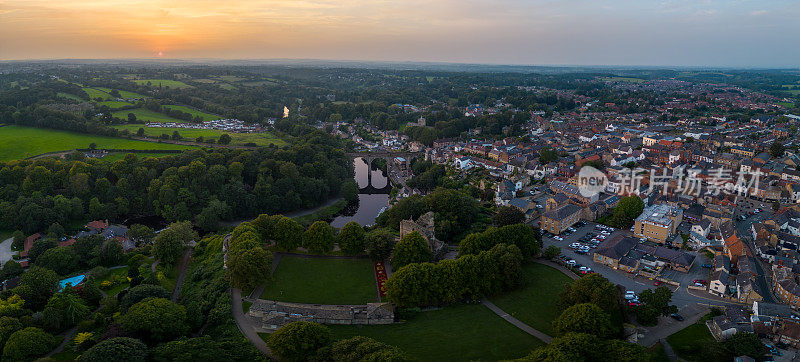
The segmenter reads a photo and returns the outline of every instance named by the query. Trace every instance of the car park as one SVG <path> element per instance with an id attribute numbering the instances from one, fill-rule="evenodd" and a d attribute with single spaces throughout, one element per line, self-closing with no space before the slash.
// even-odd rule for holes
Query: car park
<path id="1" fill-rule="evenodd" d="M 672 313 L 671 315 L 670 313 L 670 317 L 678 321 L 683 321 L 684 319 L 685 318 L 676 313 Z"/>

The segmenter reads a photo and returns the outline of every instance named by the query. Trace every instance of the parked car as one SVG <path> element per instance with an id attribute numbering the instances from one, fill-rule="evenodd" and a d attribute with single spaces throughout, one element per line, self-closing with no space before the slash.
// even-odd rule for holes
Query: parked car
<path id="1" fill-rule="evenodd" d="M 714 266 L 711 264 L 702 264 L 701 267 L 706 268 L 711 268 Z"/>
<path id="2" fill-rule="evenodd" d="M 676 313 L 672 313 L 671 315 L 670 313 L 670 317 L 678 321 L 684 321 L 684 317 Z"/>
<path id="3" fill-rule="evenodd" d="M 702 285 L 706 284 L 706 280 L 698 279 L 697 279 L 693 281 L 695 282 L 693 283 L 700 284 L 704 284 Z"/>
<path id="4" fill-rule="evenodd" d="M 628 291 L 626 291 L 624 298 L 627 300 L 632 300 L 636 298 L 636 294 L 634 291 L 630 290 Z"/>
<path id="5" fill-rule="evenodd" d="M 628 301 L 628 306 L 631 306 L 636 307 L 641 306 L 641 303 L 637 301 L 630 301 L 629 303 Z"/>
<path id="6" fill-rule="evenodd" d="M 656 280 L 655 280 L 653 284 L 654 286 L 658 286 L 662 283 L 660 281 Z"/>
<path id="7" fill-rule="evenodd" d="M 569 259 L 571 260 L 566 261 L 566 264 L 572 266 L 574 266 L 578 263 L 573 259 Z"/>
<path id="8" fill-rule="evenodd" d="M 563 241 L 563 237 L 559 236 L 555 236 L 552 238 L 559 241 Z"/>

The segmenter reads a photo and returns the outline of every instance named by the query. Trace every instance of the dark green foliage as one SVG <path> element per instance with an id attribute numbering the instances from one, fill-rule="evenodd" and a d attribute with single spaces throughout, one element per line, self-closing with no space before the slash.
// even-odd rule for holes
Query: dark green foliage
<path id="1" fill-rule="evenodd" d="M 429 244 L 419 232 L 415 231 L 404 236 L 399 243 L 396 244 L 392 261 L 393 268 L 399 269 L 408 264 L 415 263 L 429 262 L 432 258 L 432 253 Z"/>
<path id="2" fill-rule="evenodd" d="M 21 274 L 24 270 L 20 263 L 12 259 L 7 261 L 3 266 L 2 271 L 0 271 L 0 280 L 4 280 L 13 278 Z"/>
<path id="3" fill-rule="evenodd" d="M 525 215 L 522 211 L 517 208 L 513 206 L 503 206 L 498 208 L 493 218 L 493 222 L 495 226 L 499 227 L 516 224 L 523 223 L 525 220 Z"/>
<path id="4" fill-rule="evenodd" d="M 119 306 L 122 311 L 126 311 L 131 306 L 147 298 L 170 298 L 170 293 L 165 290 L 162 286 L 158 285 L 142 284 L 130 289 L 121 300 Z"/>
<path id="5" fill-rule="evenodd" d="M 61 331 L 66 329 L 75 325 L 80 321 L 89 316 L 90 309 L 74 290 L 67 288 L 50 298 L 42 313 L 44 324 L 48 331 Z"/>
<path id="6" fill-rule="evenodd" d="M 644 206 L 642 199 L 636 196 L 630 196 L 626 197 L 623 197 L 618 203 L 610 220 L 612 226 L 620 228 L 629 228 L 637 217 L 642 213 Z"/>
<path id="7" fill-rule="evenodd" d="M 316 323 L 298 321 L 287 324 L 271 334 L 268 341 L 268 345 L 273 352 L 283 360 L 292 361 L 306 361 L 317 355 L 317 351 L 331 342 L 332 338 L 332 332 L 326 327 Z"/>
<path id="8" fill-rule="evenodd" d="M 601 309 L 596 305 L 591 303 L 584 303 L 571 306 L 568 308 L 558 317 L 553 321 L 554 330 L 560 335 L 564 335 L 568 333 L 585 333 L 597 336 L 603 338 L 610 336 L 612 328 L 609 316 Z"/>
<path id="9" fill-rule="evenodd" d="M 76 361 L 83 362 L 103 362 L 108 361 L 131 362 L 143 362 L 147 360 L 148 351 L 147 346 L 138 339 L 123 337 L 118 337 L 102 341 L 90 348 L 79 357 Z"/>
<path id="10" fill-rule="evenodd" d="M 337 341 L 332 344 L 329 351 L 329 358 L 334 361 L 342 362 L 351 361 L 412 361 L 410 357 L 397 347 L 386 344 L 364 336 L 357 336 L 350 338 Z"/>
<path id="11" fill-rule="evenodd" d="M 144 300 L 131 306 L 121 320 L 122 325 L 125 330 L 139 336 L 143 339 L 154 342 L 165 341 L 175 338 L 184 334 L 186 330 L 186 313 L 184 307 L 173 303 L 167 299 L 161 298 L 153 298 Z"/>
<path id="12" fill-rule="evenodd" d="M 57 291 L 59 278 L 57 274 L 51 270 L 37 266 L 33 266 L 30 270 L 22 275 L 19 286 L 14 289 L 26 302 L 26 307 L 37 310 L 44 306 L 51 296 Z"/>
<path id="13" fill-rule="evenodd" d="M 571 333 L 556 338 L 548 345 L 537 349 L 523 359 L 525 361 L 574 361 L 578 362 L 585 361 L 608 361 L 641 362 L 649 361 L 650 355 L 644 347 L 631 343 L 619 340 L 603 340 L 594 335 L 578 333 Z"/>
<path id="14" fill-rule="evenodd" d="M 672 295 L 672 291 L 668 288 L 664 286 L 659 286 L 653 290 L 649 289 L 645 290 L 639 294 L 639 300 L 644 304 L 637 309 L 637 321 L 642 324 L 647 325 L 654 325 L 658 323 L 658 316 L 677 312 L 677 307 L 670 305 Z"/>
<path id="15" fill-rule="evenodd" d="M 33 327 L 27 327 L 27 328 L 19 330 L 10 335 L 4 347 L 2 356 L 4 361 L 27 361 L 43 355 L 51 350 L 57 343 L 57 338 L 41 329 Z"/>
<path id="16" fill-rule="evenodd" d="M 183 247 L 189 242 L 198 239 L 198 235 L 192 228 L 190 222 L 177 222 L 169 225 L 167 229 L 160 232 L 155 239 L 153 252 L 158 259 L 163 263 L 168 265 L 172 265 L 178 262 L 183 251 Z"/>
<path id="17" fill-rule="evenodd" d="M 350 255 L 355 255 L 364 252 L 365 248 L 365 232 L 361 225 L 353 221 L 350 221 L 342 227 L 337 237 L 338 243 L 343 252 Z"/>
<path id="18" fill-rule="evenodd" d="M 492 227 L 481 233 L 470 234 L 459 243 L 459 255 L 463 255 L 476 254 L 482 251 L 491 249 L 495 245 L 503 243 L 516 245 L 522 252 L 525 259 L 531 258 L 535 256 L 540 252 L 541 246 L 541 237 L 537 229 L 532 226 L 524 224 L 515 224 L 496 228 Z"/>
<path id="19" fill-rule="evenodd" d="M 606 312 L 610 312 L 618 309 L 619 293 L 615 285 L 599 274 L 594 273 L 575 280 L 565 286 L 563 291 L 560 293 L 558 305 L 561 310 L 565 310 L 569 307 L 573 305 L 585 303 L 592 303 L 598 306 Z"/>
<path id="20" fill-rule="evenodd" d="M 517 288 L 522 284 L 521 276 L 523 256 L 518 247 L 512 245 L 498 244 L 490 250 L 481 252 L 477 255 L 466 255 L 454 260 L 444 260 L 435 265 L 430 263 L 412 263 L 394 272 L 387 282 L 387 299 L 395 303 L 402 308 L 435 305 L 456 302 L 465 299 L 472 300 Z"/>
<path id="21" fill-rule="evenodd" d="M 36 263 L 39 266 L 50 269 L 61 275 L 66 275 L 78 270 L 79 268 L 79 257 L 72 246 L 66 246 L 49 249 L 42 254 L 38 259 Z"/>
<path id="22" fill-rule="evenodd" d="M 281 216 L 280 220 L 276 223 L 273 237 L 277 246 L 282 250 L 293 251 L 302 244 L 303 240 L 304 229 L 302 225 L 301 225 L 293 219 Z"/>
<path id="23" fill-rule="evenodd" d="M 344 182 L 341 189 L 341 194 L 345 201 L 349 204 L 354 203 L 358 201 L 358 197 L 359 189 L 357 183 L 352 179 Z"/>
<path id="24" fill-rule="evenodd" d="M 549 259 L 553 259 L 557 257 L 561 252 L 560 248 L 554 245 L 550 245 L 545 249 L 544 254 L 544 258 Z"/>
<path id="25" fill-rule="evenodd" d="M 388 230 L 380 228 L 371 231 L 365 235 L 365 248 L 370 257 L 374 261 L 382 261 L 387 259 L 391 254 L 395 246 L 395 236 Z"/>
<path id="26" fill-rule="evenodd" d="M 377 218 L 376 224 L 382 227 L 389 227 L 398 231 L 401 220 L 416 219 L 423 214 L 429 211 L 433 211 L 435 215 L 435 230 L 437 239 L 448 241 L 469 228 L 476 219 L 479 213 L 479 209 L 476 199 L 465 192 L 449 189 L 439 189 L 425 196 L 413 195 L 400 201 Z"/>
<path id="27" fill-rule="evenodd" d="M 303 246 L 313 253 L 322 254 L 329 252 L 333 249 L 333 246 L 336 239 L 334 230 L 326 221 L 316 221 L 303 233 Z"/>

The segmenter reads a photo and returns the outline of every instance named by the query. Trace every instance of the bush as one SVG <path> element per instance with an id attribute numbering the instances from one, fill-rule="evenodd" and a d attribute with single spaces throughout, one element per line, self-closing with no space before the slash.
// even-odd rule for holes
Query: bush
<path id="1" fill-rule="evenodd" d="M 24 329 L 17 331 L 10 335 L 3 349 L 3 360 L 12 361 L 21 361 L 30 360 L 35 357 L 43 355 L 53 349 L 58 342 L 57 338 L 41 329 L 34 327 L 29 327 Z"/>
<path id="2" fill-rule="evenodd" d="M 306 361 L 317 355 L 317 350 L 328 345 L 332 339 L 332 333 L 328 327 L 315 323 L 298 321 L 290 323 L 282 327 L 270 335 L 268 345 L 273 352 L 283 360 L 294 361 Z"/>
<path id="3" fill-rule="evenodd" d="M 76 360 L 80 362 L 103 362 L 107 361 L 126 362 L 146 361 L 148 350 L 146 345 L 140 341 L 136 339 L 124 337 L 118 337 L 105 340 L 90 348 Z"/>

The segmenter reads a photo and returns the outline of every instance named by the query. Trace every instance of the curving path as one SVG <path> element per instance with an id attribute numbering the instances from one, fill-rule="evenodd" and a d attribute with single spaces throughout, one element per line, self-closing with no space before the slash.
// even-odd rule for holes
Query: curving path
<path id="1" fill-rule="evenodd" d="M 171 298 L 172 302 L 176 302 L 180 294 L 185 277 L 186 272 L 192 252 L 193 248 L 188 248 L 184 250 L 184 251 L 179 267 L 179 275 L 177 279 L 175 287 Z"/>
<path id="2" fill-rule="evenodd" d="M 487 299 L 483 298 L 480 303 L 488 308 L 493 312 L 508 322 L 529 334 L 541 340 L 546 343 L 552 342 L 553 338 L 550 336 L 542 332 L 537 330 L 522 322 L 505 312 Z"/>
<path id="3" fill-rule="evenodd" d="M 255 328 L 243 313 L 241 290 L 231 287 L 230 292 L 232 300 L 232 313 L 238 328 L 251 343 L 259 350 L 268 356 L 271 356 L 271 352 L 265 341 L 258 335 Z"/>

